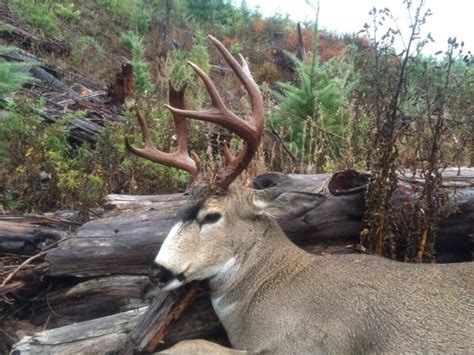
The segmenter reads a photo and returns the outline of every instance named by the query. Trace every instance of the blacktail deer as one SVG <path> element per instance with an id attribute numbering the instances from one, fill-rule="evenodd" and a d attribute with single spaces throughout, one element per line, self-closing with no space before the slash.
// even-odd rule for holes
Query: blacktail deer
<path id="1" fill-rule="evenodd" d="M 277 354 L 350 353 L 474 353 L 474 263 L 434 265 L 405 264 L 374 256 L 362 255 L 316 256 L 303 251 L 288 240 L 275 219 L 296 218 L 308 210 L 324 204 L 325 196 L 317 194 L 285 192 L 276 188 L 254 190 L 230 184 L 247 167 L 258 147 L 264 127 L 264 109 L 261 94 L 244 59 L 241 66 L 219 41 L 209 37 L 244 86 L 250 97 L 252 110 L 249 120 L 242 119 L 228 109 L 209 76 L 193 63 L 189 63 L 205 84 L 211 98 L 211 107 L 203 111 L 185 110 L 184 105 L 184 90 L 178 91 L 170 88 L 170 110 L 173 114 L 177 132 L 178 150 L 172 154 L 159 151 L 154 147 L 145 121 L 138 115 L 146 147 L 140 150 L 126 143 L 133 153 L 161 164 L 187 170 L 194 178 L 194 186 L 191 190 L 191 203 L 179 214 L 178 221 L 170 231 L 152 266 L 151 277 L 164 290 L 171 290 L 193 280 L 207 280 L 214 309 L 225 328 L 233 348 L 251 352 Z M 226 144 L 223 152 L 225 164 L 204 183 L 206 176 L 199 168 L 199 161 L 190 157 L 187 146 L 187 117 L 217 124 L 233 132 L 245 141 L 242 149 L 235 157 Z M 180 343 L 173 349 L 178 352 L 211 351 L 214 346 L 202 341 Z M 224 353 L 221 347 L 216 352 Z"/>

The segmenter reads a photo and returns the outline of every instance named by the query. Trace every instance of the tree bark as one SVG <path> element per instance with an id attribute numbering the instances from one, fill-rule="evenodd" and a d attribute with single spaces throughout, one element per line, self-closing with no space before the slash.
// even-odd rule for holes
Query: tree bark
<path id="1" fill-rule="evenodd" d="M 173 291 L 161 293 L 155 298 L 139 322 L 138 322 L 129 336 L 127 342 L 119 354 L 122 355 L 133 355 L 136 351 L 140 352 L 144 351 L 153 352 L 162 341 L 168 332 L 174 320 L 179 318 L 183 313 L 192 303 L 200 287 L 200 283 L 195 282 Z"/>
<path id="2" fill-rule="evenodd" d="M 71 324 L 64 327 L 54 329 L 36 333 L 32 336 L 26 336 L 13 346 L 11 353 L 16 355 L 39 354 L 104 354 L 119 350 L 125 342 L 129 333 L 145 312 L 146 308 L 131 311 L 93 320 L 75 324 Z"/>
<path id="3" fill-rule="evenodd" d="M 127 64 L 122 64 L 121 71 L 116 74 L 116 79 L 114 85 L 110 88 L 110 92 L 112 99 L 114 103 L 122 105 L 126 102 L 127 98 L 131 98 L 134 93 L 133 70 L 133 66 L 129 63 L 125 63 Z"/>

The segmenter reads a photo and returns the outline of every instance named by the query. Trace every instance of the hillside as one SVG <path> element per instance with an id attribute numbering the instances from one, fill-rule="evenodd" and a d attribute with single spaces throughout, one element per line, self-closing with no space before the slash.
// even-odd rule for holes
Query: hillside
<path id="1" fill-rule="evenodd" d="M 154 102 L 153 107 L 147 104 L 147 111 L 152 109 L 158 120 L 167 120 L 162 105 L 166 97 L 168 79 L 177 87 L 187 81 L 192 83 L 187 102 L 200 108 L 207 100 L 202 86 L 194 77 L 192 71 L 185 63 L 190 60 L 216 75 L 225 77 L 219 84 L 232 106 L 242 109 L 240 93 L 232 82 L 222 60 L 206 42 L 205 33 L 211 33 L 221 39 L 234 55 L 242 54 L 249 60 L 255 79 L 269 88 L 276 88 L 275 83 L 281 81 L 295 82 L 295 62 L 286 52 L 297 53 L 297 26 L 287 19 L 278 17 L 266 19 L 244 7 L 236 8 L 224 2 L 218 2 L 209 9 L 196 7 L 193 2 L 165 2 L 156 4 L 138 1 L 125 5 L 121 1 L 54 2 L 12 1 L 1 5 L 2 29 L 0 37 L 4 45 L 17 47 L 35 56 L 41 66 L 66 85 L 84 95 L 106 90 L 113 85 L 122 64 L 129 62 L 134 66 L 136 92 L 143 104 Z M 182 185 L 183 179 L 170 173 L 158 187 L 143 176 L 143 164 L 122 156 L 113 162 L 118 170 L 133 163 L 131 170 L 123 174 L 126 181 L 138 174 L 135 186 L 124 186 L 125 181 L 109 181 L 115 178 L 108 176 L 79 176 L 78 171 L 84 169 L 83 162 L 66 166 L 63 172 L 55 171 L 52 175 L 62 175 L 64 181 L 56 184 L 64 186 L 58 194 L 64 196 L 63 207 L 79 208 L 69 204 L 76 199 L 73 186 L 95 185 L 93 195 L 79 209 L 84 210 L 98 203 L 107 192 L 168 192 Z M 335 36 L 320 34 L 319 45 L 321 59 L 326 61 L 344 52 L 345 42 Z M 48 202 L 35 203 L 34 198 L 29 200 L 29 205 L 7 203 L 7 207 L 19 210 L 48 210 L 62 207 Z M 302 42 L 306 52 L 311 52 L 313 29 L 309 26 L 302 30 Z M 85 114 L 90 124 L 105 125 L 87 113 L 68 106 L 66 116 Z M 112 145 L 120 145 L 124 128 L 107 127 L 114 132 L 104 133 L 104 139 L 112 139 L 111 135 L 118 135 Z M 28 167 L 40 173 L 49 162 L 39 158 Z M 67 157 L 76 152 L 64 152 L 65 147 L 55 147 L 55 153 Z M 26 93 L 27 98 L 35 90 L 37 99 L 43 95 L 41 85 Z M 18 156 L 19 161 L 11 161 L 10 171 L 26 163 Z M 50 101 L 61 102 L 60 98 L 49 96 L 45 103 L 52 110 Z M 99 95 L 95 100 L 107 105 L 111 100 Z M 4 177 L 3 186 L 19 184 Z M 273 106 L 274 100 L 268 90 L 268 104 Z M 115 105 L 110 111 L 120 112 L 121 108 Z M 16 151 L 27 150 L 28 146 L 20 146 Z M 166 143 L 166 135 L 163 131 L 160 137 Z M 95 155 L 111 155 L 111 151 Z M 19 92 L 18 99 L 26 97 Z M 204 138 L 198 135 L 194 141 Z M 163 170 L 155 167 L 155 173 Z M 93 139 L 85 139 L 93 144 Z M 110 141 L 105 146 L 110 149 Z"/>

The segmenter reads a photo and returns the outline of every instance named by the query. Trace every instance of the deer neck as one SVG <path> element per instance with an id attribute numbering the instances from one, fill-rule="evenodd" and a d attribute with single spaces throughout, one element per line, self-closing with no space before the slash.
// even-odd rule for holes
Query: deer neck
<path id="1" fill-rule="evenodd" d="M 288 269 L 293 263 L 302 257 L 301 252 L 305 254 L 302 250 L 296 247 L 286 236 L 274 220 L 269 220 L 268 223 L 257 224 L 262 227 L 255 231 L 256 236 L 252 242 L 242 246 L 241 250 L 238 250 L 237 257 L 229 261 L 216 276 L 208 280 L 214 309 L 219 318 L 227 329 L 226 323 L 235 323 L 235 317 L 240 314 L 247 301 L 252 299 L 253 295 L 260 290 L 267 281 L 280 271 Z"/>

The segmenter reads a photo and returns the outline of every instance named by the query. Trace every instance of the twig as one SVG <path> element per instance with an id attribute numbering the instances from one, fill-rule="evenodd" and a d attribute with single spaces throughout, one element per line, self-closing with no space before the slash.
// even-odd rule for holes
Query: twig
<path id="1" fill-rule="evenodd" d="M 426 244 L 428 237 L 428 230 L 426 229 L 424 229 L 422 233 L 422 234 L 418 249 L 416 259 L 417 262 L 420 263 L 423 261 L 423 257 L 425 250 Z"/>
<path id="2" fill-rule="evenodd" d="M 0 288 L 3 288 L 7 283 L 11 281 L 16 274 L 24 267 L 36 259 L 44 255 L 54 247 L 58 246 L 60 243 L 71 238 L 71 236 L 67 236 L 54 243 L 51 245 L 46 249 L 35 255 L 31 257 L 26 260 L 21 264 L 13 271 L 6 277 L 0 286 Z"/>
<path id="3" fill-rule="evenodd" d="M 2 296 L 16 289 L 21 288 L 25 285 L 22 281 L 17 282 L 13 283 L 12 283 L 5 287 L 0 287 L 0 296 Z"/>
<path id="4" fill-rule="evenodd" d="M 57 102 L 58 105 L 63 106 L 67 104 L 73 104 L 78 101 L 82 101 L 86 100 L 100 96 L 107 94 L 105 91 L 101 90 L 90 93 L 90 94 L 82 96 L 81 96 L 80 100 L 76 99 L 67 99 Z"/>
<path id="5" fill-rule="evenodd" d="M 323 132 L 333 136 L 339 139 L 348 146 L 350 145 L 350 142 L 348 142 L 348 139 L 342 136 L 325 129 L 319 125 L 313 120 L 313 122 L 311 122 L 314 126 L 314 127 Z M 358 144 L 354 144 L 360 149 L 365 151 L 368 149 Z M 312 119 L 308 116 L 307 117 L 308 119 Z"/>

